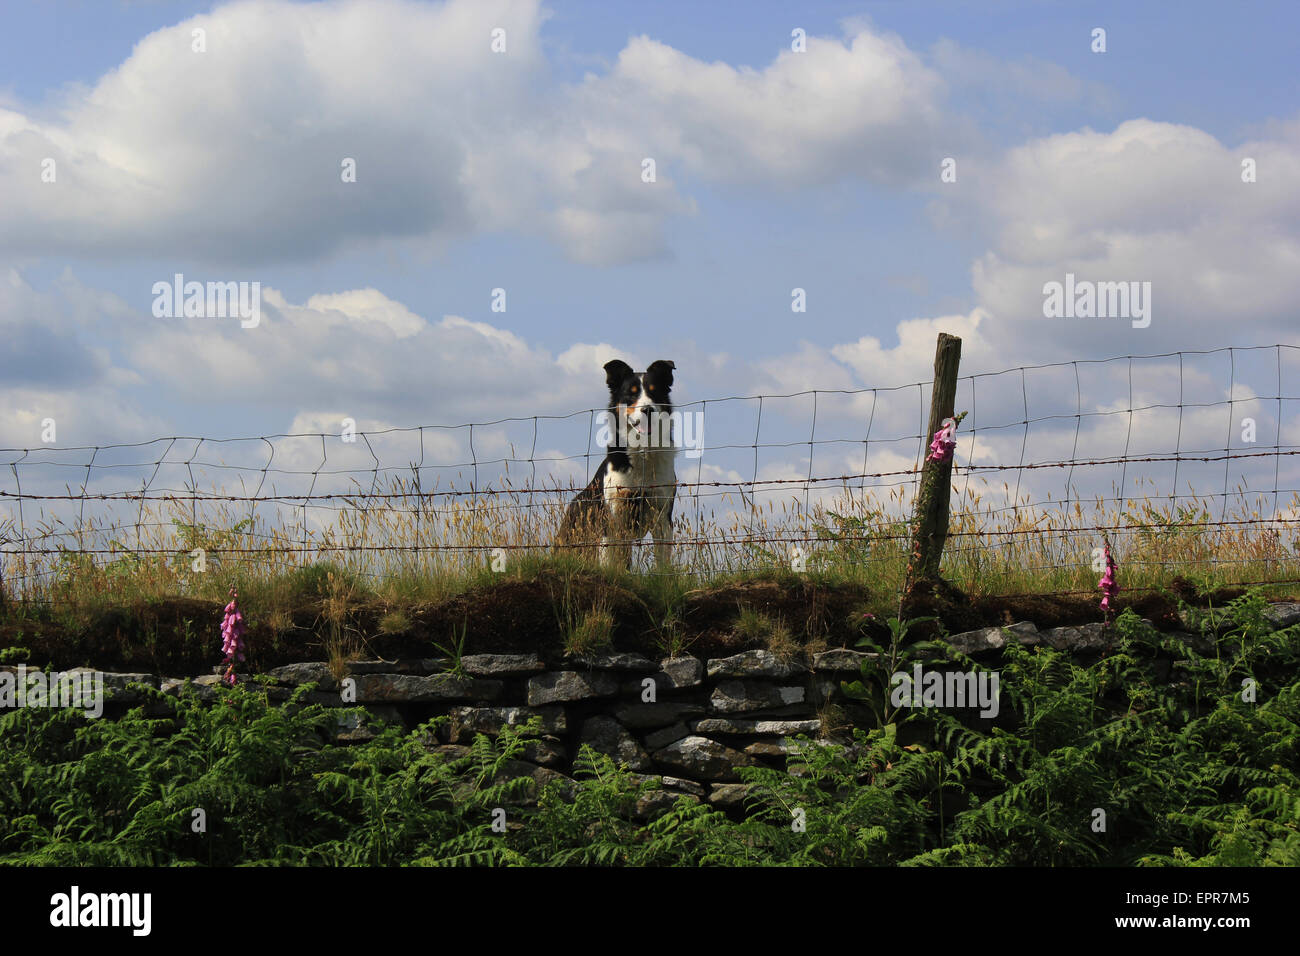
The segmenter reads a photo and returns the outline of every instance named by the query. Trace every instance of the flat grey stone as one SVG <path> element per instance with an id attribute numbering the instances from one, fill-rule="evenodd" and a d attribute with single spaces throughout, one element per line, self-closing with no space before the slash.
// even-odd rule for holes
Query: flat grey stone
<path id="1" fill-rule="evenodd" d="M 474 677 L 500 677 L 521 676 L 539 673 L 546 669 L 541 657 L 536 654 L 508 655 L 503 654 L 480 654 L 463 656 L 460 662 L 465 672 Z"/>
<path id="2" fill-rule="evenodd" d="M 954 649 L 969 656 L 1003 649 L 1010 634 L 1022 644 L 1035 644 L 1041 641 L 1036 626 L 1030 622 L 1019 622 L 1005 627 L 987 627 L 952 635 L 946 640 Z"/>
<path id="3" fill-rule="evenodd" d="M 329 665 L 323 662 L 303 662 L 280 666 L 267 671 L 267 675 L 278 683 L 296 686 L 306 683 L 317 683 L 317 690 L 330 691 L 336 687 L 336 683 L 329 669 Z"/>
<path id="4" fill-rule="evenodd" d="M 568 763 L 567 749 L 556 737 L 547 736 L 528 740 L 522 753 L 525 761 L 553 769 L 566 767 Z"/>
<path id="5" fill-rule="evenodd" d="M 546 704 L 568 702 L 617 695 L 619 688 L 619 680 L 610 674 L 601 672 L 584 673 L 569 671 L 552 671 L 529 678 L 527 690 L 527 704 L 534 707 Z"/>
<path id="6" fill-rule="evenodd" d="M 431 752 L 436 754 L 449 761 L 462 759 L 468 756 L 471 749 L 467 746 L 452 744 L 443 744 L 434 746 L 428 748 Z"/>
<path id="7" fill-rule="evenodd" d="M 647 733 L 644 737 L 645 745 L 652 750 L 658 749 L 692 734 L 690 729 L 684 722 L 678 722 L 669 727 Z"/>
<path id="8" fill-rule="evenodd" d="M 800 686 L 780 686 L 749 681 L 732 680 L 719 683 L 715 688 L 710 698 L 711 709 L 718 714 L 738 713 L 802 704 L 805 700 L 806 690 Z"/>
<path id="9" fill-rule="evenodd" d="M 702 681 L 705 666 L 701 660 L 692 656 L 679 657 L 664 659 L 660 664 L 660 672 L 654 676 L 661 689 L 677 690 L 698 686 Z"/>
<path id="10" fill-rule="evenodd" d="M 694 781 L 683 778 L 668 776 L 662 777 L 663 786 L 668 789 L 680 791 L 701 798 L 706 795 L 706 787 Z"/>
<path id="11" fill-rule="evenodd" d="M 1087 652 L 1104 650 L 1114 635 L 1107 633 L 1104 624 L 1095 622 L 1076 626 L 1059 627 L 1041 633 L 1042 640 L 1058 651 Z"/>
<path id="12" fill-rule="evenodd" d="M 396 723 L 399 727 L 404 725 L 399 713 L 395 707 L 380 705 L 361 712 L 346 711 L 335 715 L 335 741 L 342 744 L 352 744 L 368 742 L 376 737 L 382 723 Z"/>
<path id="13" fill-rule="evenodd" d="M 454 707 L 449 711 L 448 734 L 450 741 L 458 743 L 473 739 L 475 734 L 481 733 L 491 736 L 497 736 L 504 726 L 521 726 L 533 717 L 541 717 L 541 731 L 545 734 L 562 734 L 568 731 L 565 710 L 557 706 L 534 708 L 517 706 L 471 707 Z"/>
<path id="14" fill-rule="evenodd" d="M 813 658 L 813 670 L 820 672 L 845 673 L 860 673 L 862 662 L 878 659 L 878 655 L 874 653 L 858 651 L 846 648 L 837 648 L 815 654 Z"/>
<path id="15" fill-rule="evenodd" d="M 163 694 L 174 697 L 179 697 L 187 684 L 200 702 L 208 703 L 217 699 L 219 692 L 220 677 L 216 675 L 203 675 L 197 678 L 187 679 L 170 679 L 163 681 L 160 689 Z"/>
<path id="16" fill-rule="evenodd" d="M 637 729 L 647 729 L 663 727 L 692 717 L 703 716 L 706 709 L 703 705 L 686 702 L 667 701 L 667 702 L 625 704 L 618 707 L 613 711 L 613 716 L 626 727 Z"/>
<path id="17" fill-rule="evenodd" d="M 766 720 L 723 718 L 707 718 L 691 722 L 692 729 L 701 734 L 717 733 L 792 736 L 803 734 L 814 734 L 820 731 L 821 721 L 817 719 L 803 720 Z"/>
<path id="18" fill-rule="evenodd" d="M 356 694 L 355 703 L 401 703 L 447 701 L 468 702 L 493 699 L 499 695 L 503 686 L 501 681 L 456 678 L 449 675 L 432 675 L 374 674 L 350 676 L 340 686 L 340 697 L 349 680 L 355 682 Z"/>
<path id="19" fill-rule="evenodd" d="M 616 763 L 623 764 L 635 771 L 645 771 L 651 768 L 649 756 L 644 749 L 621 724 L 612 718 L 598 715 L 590 718 L 584 722 L 580 736 L 580 743 L 588 745 L 593 749 L 614 759 Z"/>
<path id="20" fill-rule="evenodd" d="M 129 703 L 141 701 L 146 697 L 136 688 L 130 687 L 131 684 L 142 684 L 157 690 L 160 685 L 160 679 L 157 675 L 142 673 L 124 673 L 104 672 L 102 676 L 102 687 L 106 698 L 117 703 Z M 95 673 L 92 668 L 73 668 L 70 672 Z M 57 690 L 57 679 L 55 683 Z"/>
<path id="21" fill-rule="evenodd" d="M 727 677 L 784 679 L 807 672 L 807 666 L 797 661 L 783 661 L 770 651 L 764 650 L 749 650 L 727 658 L 708 660 L 707 673 L 710 678 Z"/>
<path id="22" fill-rule="evenodd" d="M 565 660 L 566 664 L 574 665 L 597 670 L 634 671 L 648 672 L 656 670 L 656 665 L 646 657 L 638 653 L 624 652 L 601 652 L 603 653 L 580 654 L 568 656 Z"/>
<path id="23" fill-rule="evenodd" d="M 656 765 L 695 780 L 722 781 L 731 781 L 736 779 L 735 769 L 740 766 L 749 766 L 755 763 L 752 757 L 711 739 L 693 735 L 682 739 L 656 751 L 653 756 Z"/>
<path id="24" fill-rule="evenodd" d="M 630 777 L 634 782 L 639 784 L 652 781 L 667 790 L 690 795 L 703 799 L 707 792 L 707 786 L 685 778 L 656 774 L 630 773 Z"/>
<path id="25" fill-rule="evenodd" d="M 721 809 L 742 808 L 750 790 L 750 785 L 741 783 L 716 783 L 711 786 L 708 800 L 710 804 Z"/>
<path id="26" fill-rule="evenodd" d="M 494 779 L 494 783 L 526 776 L 532 780 L 532 785 L 526 789 L 524 795 L 505 801 L 506 805 L 530 805 L 535 803 L 543 788 L 552 783 L 559 784 L 562 792 L 571 795 L 576 787 L 574 780 L 556 771 L 520 760 L 508 760 Z"/>
<path id="27" fill-rule="evenodd" d="M 1300 603 L 1290 602 L 1280 602 L 1269 605 L 1264 611 L 1264 617 L 1278 629 L 1289 627 L 1300 623 Z"/>
<path id="28" fill-rule="evenodd" d="M 799 753 L 804 749 L 782 739 L 771 739 L 752 742 L 743 748 L 743 752 L 755 757 L 782 758 L 792 753 Z"/>
<path id="29" fill-rule="evenodd" d="M 673 808 L 679 800 L 686 799 L 695 802 L 699 802 L 699 797 L 693 795 L 662 789 L 650 791 L 638 798 L 633 812 L 636 819 L 650 821 Z"/>
<path id="30" fill-rule="evenodd" d="M 373 660 L 349 661 L 344 665 L 348 675 L 392 674 L 415 674 L 424 675 L 441 673 L 446 670 L 450 663 L 446 658 L 431 658 L 427 659 L 410 659 L 393 661 Z"/>

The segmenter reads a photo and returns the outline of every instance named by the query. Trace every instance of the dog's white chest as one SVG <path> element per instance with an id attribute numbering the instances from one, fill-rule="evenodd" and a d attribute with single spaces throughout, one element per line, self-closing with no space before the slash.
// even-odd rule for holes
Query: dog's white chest
<path id="1" fill-rule="evenodd" d="M 643 493 L 650 500 L 671 500 L 674 496 L 676 480 L 674 462 L 675 450 L 655 450 L 641 453 L 633 452 L 628 453 L 629 468 L 621 470 L 610 469 L 604 479 L 604 498 L 610 502 L 624 500 L 631 494 Z"/>

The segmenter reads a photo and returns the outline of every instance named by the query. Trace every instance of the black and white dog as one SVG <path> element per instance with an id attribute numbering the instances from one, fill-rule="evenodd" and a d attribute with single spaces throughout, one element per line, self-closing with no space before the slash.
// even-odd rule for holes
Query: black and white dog
<path id="1" fill-rule="evenodd" d="M 655 543 L 656 568 L 669 567 L 673 534 L 672 520 L 676 486 L 671 390 L 675 363 L 664 360 L 654 361 L 645 372 L 637 373 L 622 360 L 612 360 L 604 365 L 610 395 L 607 454 L 589 485 L 567 506 L 558 538 L 561 544 L 599 544 L 600 562 L 607 566 L 631 567 L 632 545 L 651 532 Z"/>

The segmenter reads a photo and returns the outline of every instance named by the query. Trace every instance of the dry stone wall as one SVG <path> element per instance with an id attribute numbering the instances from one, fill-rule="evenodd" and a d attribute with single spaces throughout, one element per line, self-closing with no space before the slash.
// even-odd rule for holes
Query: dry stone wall
<path id="1" fill-rule="evenodd" d="M 325 662 L 306 662 L 277 667 L 265 675 L 271 701 L 286 701 L 302 684 L 314 684 L 309 700 L 334 708 L 362 707 L 360 713 L 341 713 L 335 738 L 344 745 L 373 739 L 378 720 L 412 728 L 438 715 L 447 717 L 427 746 L 450 757 L 465 755 L 476 734 L 498 735 L 503 727 L 538 718 L 543 732 L 512 765 L 511 774 L 531 776 L 538 784 L 569 780 L 578 748 L 585 743 L 638 773 L 660 777 L 664 791 L 655 801 L 683 794 L 724 807 L 739 807 L 745 795 L 738 768 L 759 765 L 782 767 L 805 735 L 814 740 L 834 738 L 867 714 L 842 693 L 842 682 L 858 677 L 866 652 L 838 648 L 787 661 L 766 650 L 749 650 L 729 657 L 705 660 L 688 655 L 655 661 L 636 653 L 613 652 L 548 660 L 536 654 L 481 654 L 462 657 L 454 674 L 445 658 L 351 662 L 342 686 Z M 1109 636 L 1100 623 L 1040 630 L 1031 622 L 1001 628 L 985 628 L 950 636 L 951 646 L 992 669 L 1009 640 L 1028 646 L 1043 644 L 1087 660 L 1105 650 Z M 188 684 L 206 702 L 221 695 L 219 673 L 187 679 L 146 674 L 104 674 L 108 717 L 146 700 L 141 684 L 175 697 Z M 1275 604 L 1267 613 L 1276 628 L 1300 623 L 1300 604 Z M 1178 636 L 1203 652 L 1210 650 L 1210 638 L 1179 631 Z"/>

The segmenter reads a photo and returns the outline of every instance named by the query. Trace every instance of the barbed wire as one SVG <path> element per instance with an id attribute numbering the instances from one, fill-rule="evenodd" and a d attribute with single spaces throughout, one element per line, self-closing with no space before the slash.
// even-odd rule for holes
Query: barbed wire
<path id="1" fill-rule="evenodd" d="M 0 551 L 10 588 L 50 575 L 38 559 L 71 553 L 90 557 L 177 554 L 187 542 L 214 554 L 439 554 L 592 547 L 550 540 L 566 497 L 580 492 L 604 450 L 592 446 L 595 418 L 606 409 L 591 408 L 570 413 L 355 431 L 352 437 L 315 431 L 229 438 L 171 436 L 126 443 L 0 449 L 0 469 L 7 469 L 10 487 L 0 487 Z M 1126 491 L 1129 466 L 1149 466 L 1144 473 L 1173 466 L 1166 503 L 1220 501 L 1219 521 L 1179 520 L 1184 530 L 1261 526 L 1289 531 L 1297 519 L 1278 511 L 1282 495 L 1300 495 L 1283 480 L 1282 465 L 1294 462 L 1300 445 L 1282 443 L 1283 403 L 1300 401 L 1284 388 L 1283 364 L 1300 356 L 1300 346 L 1277 344 L 1073 360 L 970 374 L 958 378 L 959 403 L 967 408 L 953 480 L 964 479 L 960 498 L 972 499 L 972 480 L 1015 473 L 1007 504 L 966 510 L 983 521 L 1085 504 L 1099 508 L 1135 501 Z M 927 381 L 904 385 L 727 396 L 680 403 L 673 412 L 721 415 L 733 406 L 753 410 L 753 441 L 738 441 L 738 428 L 713 445 L 692 448 L 679 482 L 644 487 L 648 493 L 671 488 L 681 508 L 676 547 L 696 550 L 804 543 L 885 544 L 908 537 L 901 531 L 809 530 L 818 518 L 810 496 L 840 489 L 852 494 L 916 491 L 928 442 Z M 1053 527 L 950 529 L 949 537 L 990 543 L 1024 535 L 1142 532 L 1152 524 L 1118 518 L 1106 523 Z M 1234 449 L 1237 406 L 1264 406 L 1276 402 L 1274 443 Z M 1153 361 L 1172 374 L 1171 359 L 1177 362 L 1178 401 L 1155 401 L 1135 388 L 1134 363 Z M 1191 361 L 1213 355 L 1227 357 L 1226 397 L 1192 393 L 1185 383 Z M 538 450 L 544 424 L 587 422 L 587 452 L 570 455 Z M 1073 411 L 1049 411 L 1040 407 L 1069 393 L 1031 396 L 1030 375 L 1066 369 L 1073 377 Z M 1136 419 L 1177 411 L 1172 448 L 1134 448 Z M 1078 456 L 1085 425 L 1122 424 L 1125 444 L 1121 454 Z M 1124 377 L 1125 393 L 1086 403 L 1081 369 L 1112 365 Z M 1227 438 L 1222 447 L 1206 447 L 1197 431 L 1208 434 L 1201 419 L 1189 439 L 1202 447 L 1182 447 L 1190 416 L 1227 409 Z M 798 401 L 810 406 L 806 440 L 764 440 L 765 418 L 783 424 Z M 1223 463 L 1222 492 L 1180 494 L 1178 479 L 1193 467 Z M 208 510 L 212 505 L 246 509 L 245 527 L 225 532 L 266 546 L 246 547 L 212 539 L 220 532 Z M 1045 429 L 1053 438 L 1074 419 L 1071 454 L 1030 458 L 1030 436 Z M 310 524 L 324 514 L 336 522 L 413 519 L 413 529 L 367 527 L 368 540 L 352 540 L 340 529 Z M 1017 394 L 1011 413 L 981 421 L 985 404 L 975 401 L 1003 376 Z M 1026 476 L 1065 470 L 1065 494 L 1021 498 Z M 482 455 L 478 449 L 506 440 L 490 429 L 520 425 L 529 455 Z M 1076 476 L 1120 468 L 1118 494 L 1078 494 Z M 1233 466 L 1266 465 L 1272 459 L 1271 482 L 1233 494 L 1230 490 Z M 750 456 L 750 475 L 704 477 L 704 457 Z M 1266 516 L 1227 520 L 1228 501 L 1251 494 L 1272 500 Z M 254 464 L 239 465 L 211 459 L 204 451 L 242 445 L 264 449 Z M 703 508 L 738 501 L 740 518 L 729 532 L 711 526 Z M 1271 358 L 1272 380 L 1256 389 L 1241 375 L 1247 359 Z M 394 465 L 384 442 L 398 437 L 418 442 L 418 455 Z M 762 453 L 786 454 L 799 451 L 796 462 L 778 462 L 786 476 L 762 477 Z M 768 527 L 761 508 L 794 501 L 787 528 Z M 861 469 L 816 467 L 858 446 L 863 450 Z M 465 503 L 481 523 L 467 541 L 452 540 L 453 524 L 465 520 Z M 237 476 L 242 488 L 200 490 L 199 475 Z M 915 391 L 918 427 L 880 433 L 906 417 Z M 885 525 L 907 522 L 904 496 L 893 513 L 874 516 Z M 139 472 L 139 487 L 100 488 L 134 471 Z M 448 472 L 468 473 L 468 487 L 441 486 Z M 584 462 L 579 482 L 549 472 Z M 275 487 L 289 478 L 308 485 L 295 493 Z M 70 468 L 79 480 L 71 484 L 52 479 Z M 303 442 L 312 452 L 289 452 L 285 442 Z M 868 467 L 873 452 L 889 459 L 874 471 Z M 998 449 L 997 436 L 1009 437 L 1021 446 Z M 522 467 L 529 480 L 516 483 L 509 473 Z M 352 489 L 331 488 L 334 479 L 350 480 Z M 175 547 L 145 540 L 172 536 Z M 850 435 L 832 433 L 847 418 Z M 835 400 L 849 400 L 848 412 L 836 411 Z M 134 518 L 112 511 L 130 504 Z M 339 455 L 356 459 L 338 468 Z M 257 529 L 275 519 L 272 532 Z"/>

